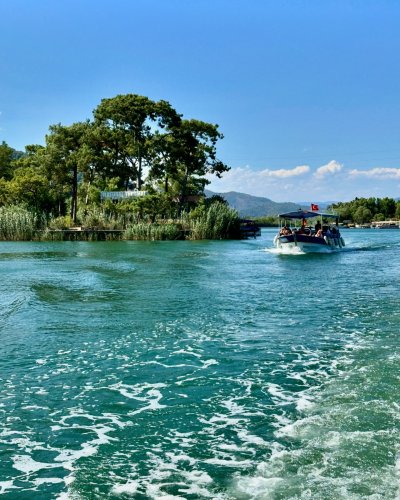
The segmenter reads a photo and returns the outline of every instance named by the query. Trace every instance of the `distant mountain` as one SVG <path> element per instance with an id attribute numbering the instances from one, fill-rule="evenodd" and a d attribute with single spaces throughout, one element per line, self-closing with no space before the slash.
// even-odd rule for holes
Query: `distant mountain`
<path id="1" fill-rule="evenodd" d="M 254 196 L 237 192 L 217 193 L 207 190 L 205 190 L 206 197 L 210 197 L 217 194 L 223 197 L 231 207 L 236 209 L 241 217 L 251 217 L 274 216 L 286 212 L 296 210 L 302 207 L 308 206 L 310 205 L 301 205 L 289 202 L 283 203 L 275 202 L 267 198 Z"/>

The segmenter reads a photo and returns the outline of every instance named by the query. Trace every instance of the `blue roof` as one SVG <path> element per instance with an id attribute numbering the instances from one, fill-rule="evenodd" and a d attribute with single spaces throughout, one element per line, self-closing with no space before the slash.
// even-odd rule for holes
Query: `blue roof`
<path id="1" fill-rule="evenodd" d="M 307 219 L 320 216 L 324 217 L 337 218 L 338 216 L 337 214 L 327 213 L 318 212 L 299 209 L 299 210 L 282 214 L 279 214 L 279 217 L 289 219 Z"/>

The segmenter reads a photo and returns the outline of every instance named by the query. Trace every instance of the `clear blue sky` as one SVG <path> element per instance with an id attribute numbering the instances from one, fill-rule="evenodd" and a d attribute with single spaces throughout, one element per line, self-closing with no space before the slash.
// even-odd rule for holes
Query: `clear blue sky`
<path id="1" fill-rule="evenodd" d="M 235 190 L 270 198 L 277 201 L 320 200 L 348 200 L 358 196 L 400 196 L 400 1 L 396 0 L 101 0 L 0 0 L 0 140 L 21 151 L 26 144 L 43 143 L 49 125 L 56 123 L 69 124 L 89 118 L 101 99 L 124 93 L 135 93 L 169 101 L 186 118 L 196 118 L 218 124 L 225 137 L 218 146 L 219 157 L 233 169 L 222 181 L 212 182 L 210 189 L 221 191 Z"/>

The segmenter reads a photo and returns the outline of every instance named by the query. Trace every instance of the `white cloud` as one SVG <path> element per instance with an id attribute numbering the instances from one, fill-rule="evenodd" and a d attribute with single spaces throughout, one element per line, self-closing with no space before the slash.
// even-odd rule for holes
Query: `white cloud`
<path id="1" fill-rule="evenodd" d="M 400 178 L 400 168 L 386 168 L 380 167 L 382 168 L 374 168 L 366 170 L 362 170 L 354 169 L 348 173 L 352 176 L 360 176 L 372 178 L 390 179 L 393 178 Z"/>
<path id="2" fill-rule="evenodd" d="M 329 163 L 318 168 L 317 169 L 314 175 L 314 176 L 318 178 L 322 178 L 326 176 L 327 175 L 333 175 L 341 171 L 343 167 L 343 165 L 339 163 L 334 160 L 333 160 L 329 162 Z"/>
<path id="3" fill-rule="evenodd" d="M 305 166 L 301 166 L 290 169 L 269 170 L 271 169 L 255 170 L 249 166 L 233 168 L 229 171 L 223 174 L 223 178 L 219 179 L 211 175 L 208 177 L 212 184 L 206 187 L 212 191 L 222 193 L 231 191 L 235 191 L 273 199 L 277 201 L 287 201 L 293 199 L 293 193 L 296 192 L 302 199 L 301 188 L 302 186 L 306 187 L 309 183 L 301 180 L 301 176 L 309 173 L 311 167 Z"/>
<path id="4" fill-rule="evenodd" d="M 400 168 L 374 168 L 363 170 L 347 170 L 339 163 L 334 160 L 314 170 L 305 165 L 296 167 L 292 169 L 271 169 L 257 170 L 247 166 L 233 168 L 224 174 L 221 180 L 212 175 L 208 177 L 211 182 L 208 187 L 211 191 L 219 193 L 234 191 L 267 198 L 276 201 L 322 201 L 327 200 L 348 201 L 357 197 L 398 197 L 400 190 Z"/>
<path id="5" fill-rule="evenodd" d="M 292 169 L 282 169 L 274 170 L 266 169 L 262 171 L 261 172 L 262 175 L 269 177 L 284 178 L 300 176 L 308 173 L 310 169 L 310 167 L 306 165 L 302 166 L 298 166 Z"/>

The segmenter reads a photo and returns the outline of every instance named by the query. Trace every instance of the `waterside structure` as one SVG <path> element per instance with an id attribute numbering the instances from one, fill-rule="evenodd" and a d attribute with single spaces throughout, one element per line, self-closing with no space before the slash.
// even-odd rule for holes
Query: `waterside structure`
<path id="1" fill-rule="evenodd" d="M 376 221 L 372 222 L 370 227 L 372 228 L 381 229 L 399 229 L 400 227 L 400 221 L 398 220 L 391 220 L 387 221 Z"/>

